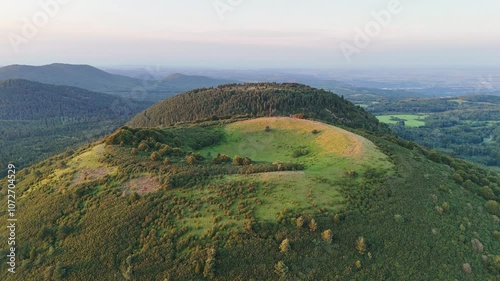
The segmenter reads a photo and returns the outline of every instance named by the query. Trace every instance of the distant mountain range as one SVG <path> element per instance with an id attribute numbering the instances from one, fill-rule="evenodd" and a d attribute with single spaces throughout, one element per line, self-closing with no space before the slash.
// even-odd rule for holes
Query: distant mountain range
<path id="1" fill-rule="evenodd" d="M 12 79 L 0 82 L 0 120 L 39 120 L 47 118 L 69 117 L 67 118 L 99 117 L 114 118 L 122 116 L 132 114 L 136 111 L 146 107 L 148 103 L 139 103 L 125 100 L 119 97 L 68 86 L 51 85 L 20 79 Z M 125 111 L 124 104 L 129 107 Z"/>
<path id="2" fill-rule="evenodd" d="M 183 74 L 179 73 L 175 73 L 166 77 L 163 81 L 168 84 L 183 91 L 186 89 L 214 87 L 224 84 L 228 84 L 238 82 L 234 80 L 221 79 L 217 79 L 204 76 L 188 75 Z"/>
<path id="3" fill-rule="evenodd" d="M 217 79 L 201 76 L 191 76 L 179 74 L 172 75 L 163 79 L 154 78 L 150 76 L 146 78 L 142 79 L 135 78 L 122 75 L 112 74 L 88 65 L 76 65 L 56 63 L 42 66 L 13 65 L 0 68 L 0 80 L 15 79 L 24 79 L 47 84 L 64 85 L 82 88 L 92 91 L 105 93 L 138 100 L 148 101 L 152 103 L 159 101 L 179 93 L 197 88 L 206 87 L 211 87 L 235 81 Z"/>

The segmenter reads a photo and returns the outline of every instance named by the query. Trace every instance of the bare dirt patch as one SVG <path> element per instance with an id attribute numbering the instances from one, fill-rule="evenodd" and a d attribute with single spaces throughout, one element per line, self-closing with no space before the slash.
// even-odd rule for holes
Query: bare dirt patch
<path id="1" fill-rule="evenodd" d="M 142 195 L 146 193 L 153 192 L 159 190 L 161 187 L 160 183 L 154 178 L 150 176 L 143 176 L 138 178 L 127 181 L 124 186 L 124 190 L 128 193 L 131 193 L 136 192 L 140 195 Z"/>
<path id="2" fill-rule="evenodd" d="M 113 169 L 104 167 L 99 167 L 101 168 L 82 168 L 78 171 L 74 177 L 73 182 L 73 184 L 79 184 L 87 181 L 91 181 L 95 180 L 100 179 L 113 172 Z"/>

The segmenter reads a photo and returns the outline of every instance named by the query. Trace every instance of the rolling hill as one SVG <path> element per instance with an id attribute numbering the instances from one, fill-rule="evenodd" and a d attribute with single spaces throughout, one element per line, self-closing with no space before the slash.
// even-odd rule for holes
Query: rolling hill
<path id="1" fill-rule="evenodd" d="M 112 74 L 94 67 L 87 65 L 76 65 L 56 63 L 48 65 L 40 66 L 18 65 L 12 65 L 0 68 L 0 80 L 15 79 L 24 79 L 48 84 L 72 86 L 97 92 L 105 93 L 127 98 L 153 103 L 177 94 L 197 88 L 210 87 L 229 83 L 235 81 L 211 78 L 203 76 L 192 76 L 180 74 L 174 74 L 164 79 L 157 79 L 146 73 L 139 78 L 135 78 L 122 75 Z"/>
<path id="2" fill-rule="evenodd" d="M 301 114 L 311 118 L 319 119 L 339 125 L 375 131 L 382 131 L 386 130 L 385 126 L 380 124 L 378 120 L 359 107 L 355 106 L 350 102 L 330 92 L 299 84 L 287 83 L 283 84 L 273 83 L 251 83 L 249 84 L 237 84 L 225 85 L 215 88 L 194 90 L 163 101 L 156 104 L 139 114 L 127 124 L 132 127 L 148 127 L 165 126 L 181 122 L 202 119 L 210 119 L 225 118 L 238 115 L 257 116 L 285 116 Z"/>
<path id="3" fill-rule="evenodd" d="M 384 133 L 374 126 L 370 132 L 355 122 L 342 123 L 343 129 L 330 123 L 340 123 L 323 112 L 324 104 L 338 102 L 335 112 L 345 118 L 371 122 L 364 111 L 330 93 L 294 84 L 258 86 L 254 84 L 204 89 L 186 94 L 181 100 L 191 102 L 184 105 L 178 101 L 163 104 L 162 111 L 154 111 L 159 121 L 155 127 L 122 127 L 104 138 L 70 152 L 58 155 L 16 173 L 16 251 L 16 275 L 9 274 L 7 262 L 2 262 L 0 276 L 2 280 L 367 280 L 495 280 L 500 276 L 500 175 L 461 160 L 440 154 Z M 315 116 L 315 121 L 301 115 L 262 117 L 248 109 L 268 98 L 279 96 L 288 92 L 289 108 L 283 100 L 274 99 L 275 109 Z M 232 113 L 232 118 L 211 118 L 213 112 Z M 182 121 L 169 122 L 175 109 L 180 112 Z M 0 239 L 7 241 L 9 229 L 0 227 Z M 197 94 L 212 108 L 199 107 Z M 180 105 L 201 111 L 199 115 L 192 115 Z M 2 185 L 1 200 L 7 199 L 7 187 Z M 2 210 L 0 220 L 7 221 L 8 211 Z M 1 247 L 0 255 L 4 257 L 10 252 Z"/>
<path id="4" fill-rule="evenodd" d="M 19 79 L 0 81 L 0 132 L 2 136 L 0 140 L 0 165 L 5 166 L 9 161 L 13 161 L 21 166 L 25 166 L 62 151 L 67 147 L 72 147 L 112 131 L 122 124 L 133 115 L 147 107 L 148 103 L 142 103 L 126 100 L 115 96 L 94 92 L 73 87 L 50 85 Z M 4 175 L 4 170 L 0 174 Z"/>
<path id="5" fill-rule="evenodd" d="M 75 65 L 55 63 L 49 65 L 39 66 L 17 65 L 13 65 L 0 68 L 0 80 L 19 78 L 49 84 L 73 86 L 93 91 L 126 96 L 136 87 L 141 85 L 141 80 L 132 78 L 125 76 L 111 74 L 88 65 Z"/>

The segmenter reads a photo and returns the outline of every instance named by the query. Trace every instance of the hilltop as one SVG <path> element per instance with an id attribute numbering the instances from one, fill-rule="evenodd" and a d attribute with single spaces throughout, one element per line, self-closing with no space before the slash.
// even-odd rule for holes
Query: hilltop
<path id="1" fill-rule="evenodd" d="M 180 122 L 209 119 L 229 118 L 233 116 L 287 116 L 294 115 L 323 120 L 331 123 L 353 128 L 361 128 L 371 131 L 386 131 L 386 127 L 380 124 L 377 119 L 359 107 L 333 93 L 303 85 L 290 83 L 281 84 L 275 83 L 252 83 L 248 84 L 234 84 L 205 89 L 199 89 L 184 93 L 157 103 L 132 119 L 127 125 L 133 127 L 149 127 L 166 126 Z"/>

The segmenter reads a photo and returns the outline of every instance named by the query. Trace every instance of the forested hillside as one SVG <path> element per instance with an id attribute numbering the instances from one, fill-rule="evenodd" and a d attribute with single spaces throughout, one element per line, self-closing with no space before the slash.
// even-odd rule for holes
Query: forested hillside
<path id="1" fill-rule="evenodd" d="M 359 107 L 333 93 L 298 84 L 258 83 L 254 84 L 239 84 L 225 85 L 214 88 L 193 90 L 158 103 L 138 115 L 127 124 L 132 127 L 147 127 L 166 126 L 180 122 L 197 120 L 226 118 L 237 115 L 258 116 L 286 116 L 293 115 L 323 120 L 331 123 L 353 128 L 361 128 L 371 131 L 386 131 L 385 125 L 380 124 L 377 119 Z"/>
<path id="2" fill-rule="evenodd" d="M 4 166 L 9 162 L 16 163 L 21 167 L 35 162 L 68 148 L 110 132 L 125 122 L 131 116 L 147 107 L 148 103 L 140 103 L 105 94 L 98 93 L 73 87 L 49 85 L 20 79 L 15 79 L 0 82 L 0 135 L 0 165 Z"/>

